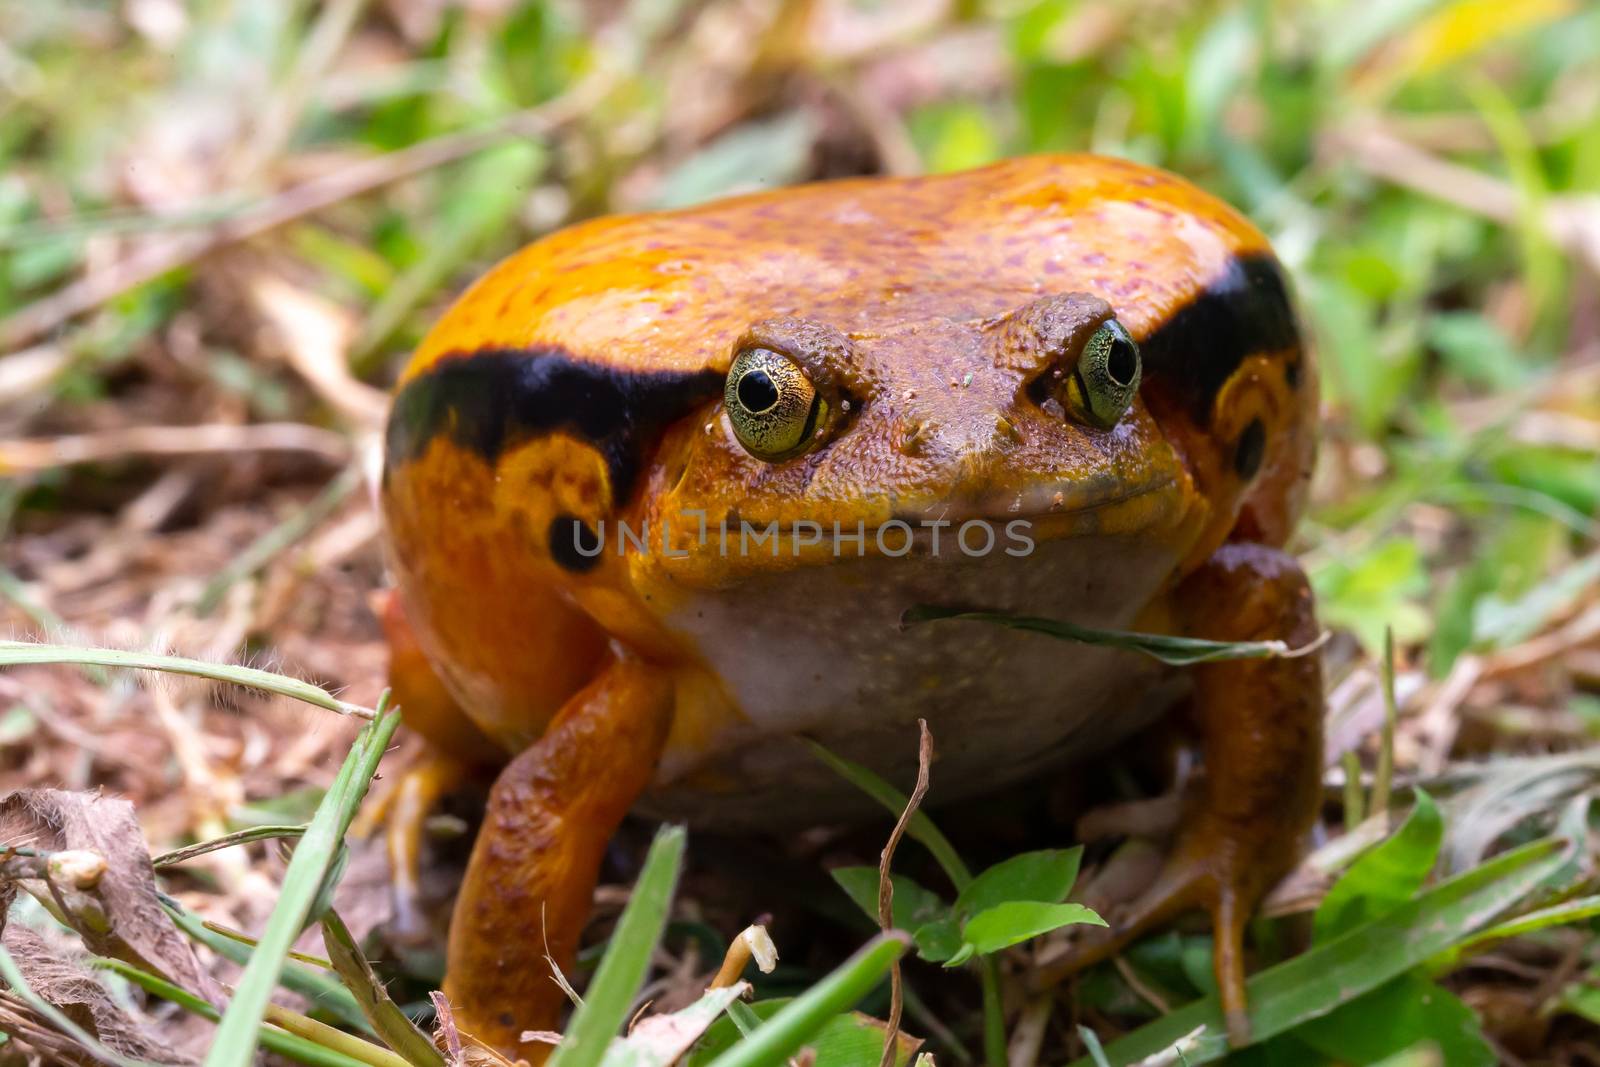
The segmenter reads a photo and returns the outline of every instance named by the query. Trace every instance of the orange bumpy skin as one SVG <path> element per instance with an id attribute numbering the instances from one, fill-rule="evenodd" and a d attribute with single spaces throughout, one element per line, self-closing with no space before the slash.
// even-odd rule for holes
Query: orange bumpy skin
<path id="1" fill-rule="evenodd" d="M 560 997 L 542 977 L 545 938 L 560 961 L 575 944 L 604 836 L 630 806 L 727 825 L 849 812 L 854 799 L 793 742 L 801 734 L 901 778 L 915 767 L 914 719 L 926 716 L 941 744 L 946 797 L 1043 772 L 1110 742 L 1170 705 L 1174 678 L 1127 654 L 957 624 L 898 628 L 899 613 L 914 603 L 959 603 L 1050 615 L 1097 627 L 1161 626 L 1205 636 L 1302 636 L 1315 630 L 1305 585 L 1281 548 L 1301 508 L 1315 448 L 1315 369 L 1302 347 L 1281 270 L 1260 233 L 1230 208 L 1174 176 L 1123 161 L 1053 155 L 942 177 L 840 181 L 737 198 L 679 212 L 598 219 L 549 236 L 503 262 L 469 290 L 426 338 L 403 377 L 390 424 L 382 504 L 407 631 L 472 724 L 514 759 L 500 776 L 453 927 L 450 982 L 460 1017 L 501 1048 L 534 1057 L 517 1034 L 553 1025 Z M 1240 919 L 1286 864 L 1312 813 L 1320 754 L 1320 686 L 1314 658 L 1196 672 L 1192 684 L 1214 758 L 1166 880 L 1167 901 L 1210 908 L 1219 918 L 1218 968 L 1236 1035 L 1244 1024 Z M 440 729 L 436 688 L 416 680 L 431 735 Z M 1226 869 L 1192 857 L 1233 845 Z M 783 412 L 775 437 L 749 426 Z M 1163 901 L 1143 901 L 1130 915 L 1164 914 Z M 599 782 L 569 772 L 611 764 Z M 1221 700 L 1229 685 L 1264 698 Z"/>

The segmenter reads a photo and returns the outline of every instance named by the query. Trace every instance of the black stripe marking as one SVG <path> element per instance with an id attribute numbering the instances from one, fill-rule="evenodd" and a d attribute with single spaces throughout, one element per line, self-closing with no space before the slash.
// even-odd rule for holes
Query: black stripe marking
<path id="1" fill-rule="evenodd" d="M 1223 274 L 1139 344 L 1147 379 L 1172 392 L 1199 426 L 1208 426 L 1216 394 L 1247 357 L 1256 354 L 1299 348 L 1300 335 L 1282 269 L 1274 257 L 1264 254 L 1233 258 Z"/>
<path id="2" fill-rule="evenodd" d="M 605 457 L 616 502 L 629 497 L 642 463 L 642 449 L 666 427 L 722 393 L 723 375 L 709 368 L 697 371 L 629 371 L 577 359 L 558 349 L 491 349 L 441 359 L 408 383 L 395 396 L 386 432 L 386 461 L 391 467 L 420 457 L 434 438 L 444 433 L 459 447 L 472 451 L 493 466 L 505 450 L 547 432 L 566 432 L 591 444 Z"/>

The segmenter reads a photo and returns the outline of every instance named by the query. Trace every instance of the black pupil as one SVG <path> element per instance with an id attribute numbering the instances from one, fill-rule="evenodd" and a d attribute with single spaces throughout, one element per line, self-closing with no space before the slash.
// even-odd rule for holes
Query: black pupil
<path id="1" fill-rule="evenodd" d="M 779 396 L 778 390 L 768 373 L 761 369 L 753 369 L 745 374 L 740 380 L 737 386 L 737 396 L 741 404 L 750 412 L 759 414 L 771 408 L 777 403 Z"/>
<path id="2" fill-rule="evenodd" d="M 1115 384 L 1121 386 L 1130 385 L 1134 379 L 1137 367 L 1137 356 L 1133 343 L 1127 338 L 1118 336 L 1113 338 L 1106 365 L 1108 375 Z"/>

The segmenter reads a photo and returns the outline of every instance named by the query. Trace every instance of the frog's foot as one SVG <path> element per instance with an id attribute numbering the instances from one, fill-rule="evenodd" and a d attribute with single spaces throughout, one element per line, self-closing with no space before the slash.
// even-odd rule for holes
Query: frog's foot
<path id="1" fill-rule="evenodd" d="M 1039 973 L 1044 985 L 1114 953 L 1144 933 L 1191 909 L 1209 911 L 1214 925 L 1214 968 L 1230 1039 L 1236 1046 L 1249 1040 L 1242 934 L 1250 915 L 1268 889 L 1293 866 L 1319 805 L 1322 762 L 1323 698 L 1319 659 L 1308 657 L 1221 661 L 1196 667 L 1194 708 L 1199 716 L 1205 771 L 1188 796 L 1175 848 L 1157 879 L 1127 905 L 1110 909 L 1111 929 L 1061 964 Z M 1294 649 L 1310 645 L 1317 635 L 1308 582 L 1292 557 L 1252 543 L 1225 545 L 1176 591 L 1175 606 L 1188 634 L 1229 641 L 1281 639 Z"/>
<path id="2" fill-rule="evenodd" d="M 1068 959 L 1039 971 L 1038 982 L 1049 985 L 1118 953 L 1138 939 L 1190 911 L 1203 910 L 1211 916 L 1213 931 L 1213 963 L 1230 1041 L 1236 1048 L 1248 1043 L 1250 1030 L 1247 1010 L 1244 941 L 1245 926 L 1257 903 L 1281 873 L 1277 859 L 1257 852 L 1253 842 L 1227 839 L 1203 817 L 1182 832 L 1176 852 L 1133 899 L 1106 905 L 1106 887 L 1090 891 L 1088 903 L 1099 910 L 1110 926 L 1088 933 Z M 1294 858 L 1296 840 L 1283 842 L 1283 855 Z"/>
<path id="3" fill-rule="evenodd" d="M 408 755 L 402 771 L 384 783 L 384 789 L 364 806 L 351 831 L 368 838 L 383 829 L 392 879 L 393 917 L 390 932 L 402 944 L 422 944 L 431 938 L 421 894 L 421 873 L 428 818 L 442 797 L 470 780 L 474 771 L 498 765 L 504 758 L 455 701 L 423 655 L 399 599 L 393 591 L 381 591 L 373 596 L 373 608 L 383 628 L 390 652 L 389 680 L 394 706 L 399 707 L 406 730 L 425 742 Z"/>
<path id="4" fill-rule="evenodd" d="M 556 1030 L 565 996 L 551 969 L 570 967 L 588 916 L 604 850 L 614 830 L 652 776 L 670 725 L 672 681 L 663 671 L 630 658 L 617 658 L 562 708 L 544 735 L 503 769 L 493 788 L 452 919 L 445 986 L 461 1031 L 508 1056 L 542 1064 L 551 1046 L 521 1040 L 524 1031 Z"/>
<path id="5" fill-rule="evenodd" d="M 1123 836 L 1166 837 L 1178 826 L 1181 813 L 1181 797 L 1177 790 L 1157 797 L 1113 803 L 1094 808 L 1077 821 L 1074 834 L 1080 841 L 1089 842 Z"/>
<path id="6" fill-rule="evenodd" d="M 441 799 L 468 781 L 467 768 L 451 758 L 423 750 L 400 775 L 378 803 L 367 806 L 351 831 L 368 838 L 382 828 L 390 872 L 393 915 L 389 930 L 392 937 L 401 944 L 424 944 L 432 935 L 423 901 L 421 882 L 425 842 L 428 835 L 428 820 Z"/>

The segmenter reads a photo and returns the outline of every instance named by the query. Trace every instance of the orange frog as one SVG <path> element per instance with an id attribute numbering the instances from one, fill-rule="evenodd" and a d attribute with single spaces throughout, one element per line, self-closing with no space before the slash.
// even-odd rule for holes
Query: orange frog
<path id="1" fill-rule="evenodd" d="M 1282 547 L 1303 503 L 1315 447 L 1316 371 L 1301 342 L 1282 271 L 1261 234 L 1231 208 L 1175 177 L 1125 160 L 1048 155 L 935 178 L 843 180 L 740 197 L 681 211 L 597 219 L 556 233 L 510 257 L 472 287 L 430 333 L 404 373 L 389 422 L 381 500 L 399 596 L 387 619 L 395 647 L 393 687 L 410 723 L 462 768 L 500 767 L 451 923 L 446 988 L 463 1029 L 508 1053 L 539 1058 L 521 1032 L 555 1027 L 562 999 L 546 961 L 572 962 L 608 838 L 628 811 L 723 828 L 848 817 L 864 801 L 807 752 L 804 737 L 909 785 L 921 716 L 938 739 L 937 798 L 948 800 L 1059 771 L 1147 724 L 1182 698 L 1200 722 L 1204 765 L 1163 876 L 1113 914 L 1118 944 L 1185 909 L 1208 909 L 1216 927 L 1215 969 L 1233 1035 L 1246 1032 L 1242 930 L 1261 894 L 1289 868 L 1318 805 L 1323 701 L 1317 658 L 1228 661 L 1176 671 L 1129 653 L 971 623 L 898 624 L 910 605 L 964 605 L 1055 617 L 1088 626 L 1305 645 L 1318 633 L 1306 577 Z M 404 843 L 446 775 L 408 781 L 391 830 Z"/>

